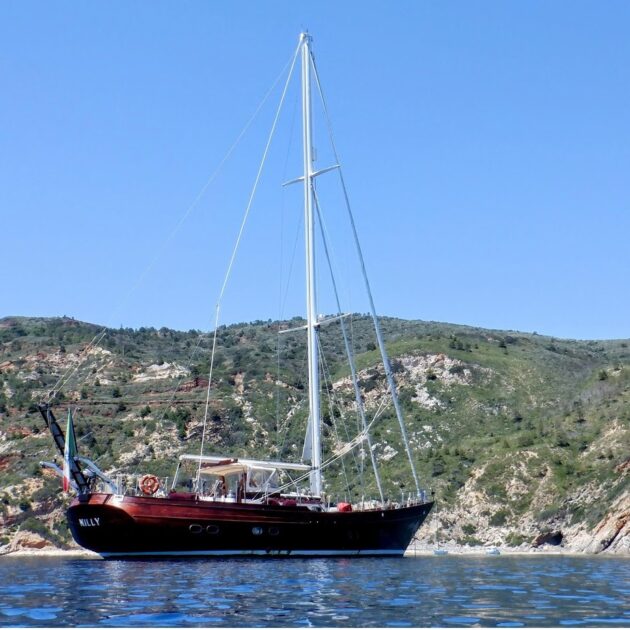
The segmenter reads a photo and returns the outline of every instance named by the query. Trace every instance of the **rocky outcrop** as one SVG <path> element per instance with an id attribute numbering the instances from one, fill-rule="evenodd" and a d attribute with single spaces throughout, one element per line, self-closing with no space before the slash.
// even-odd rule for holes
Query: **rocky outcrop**
<path id="1" fill-rule="evenodd" d="M 584 548 L 585 552 L 589 553 L 612 552 L 630 553 L 630 495 L 626 495 L 597 525 Z"/>
<path id="2" fill-rule="evenodd" d="M 532 543 L 532 546 L 536 548 L 546 544 L 554 546 L 558 546 L 561 545 L 564 537 L 562 531 L 554 531 L 550 532 L 542 533 L 536 537 Z"/>
<path id="3" fill-rule="evenodd" d="M 174 362 L 172 363 L 165 362 L 161 364 L 152 364 L 146 367 L 143 371 L 139 371 L 132 376 L 132 381 L 136 383 L 142 383 L 150 381 L 179 378 L 186 376 L 190 373 L 189 369 Z"/>
<path id="4" fill-rule="evenodd" d="M 442 544 L 482 546 L 492 545 L 503 548 L 516 548 L 520 551 L 560 550 L 572 553 L 630 554 L 630 488 L 626 489 L 609 507 L 604 517 L 594 526 L 588 523 L 588 516 L 605 504 L 605 489 L 596 485 L 584 486 L 566 498 L 549 517 L 541 518 L 543 507 L 553 495 L 544 477 L 536 489 L 536 479 L 527 476 L 525 462 L 536 463 L 536 459 L 523 450 L 520 460 L 502 466 L 503 471 L 511 470 L 514 474 L 502 476 L 509 498 L 519 498 L 524 490 L 532 491 L 531 507 L 517 516 L 510 511 L 510 502 L 487 494 L 482 483 L 486 471 L 484 466 L 471 470 L 469 478 L 457 495 L 457 500 L 448 505 L 441 503 L 438 514 L 433 514 L 430 524 L 419 532 L 418 539 L 424 544 L 430 544 L 437 535 Z M 588 506 L 582 519 L 576 520 L 573 515 L 580 506 Z M 625 463 L 616 467 L 616 472 L 627 475 Z M 618 481 L 624 484 L 624 477 Z"/>
<path id="5" fill-rule="evenodd" d="M 28 531 L 18 531 L 11 541 L 11 543 L 7 546 L 6 553 L 18 551 L 30 551 L 50 549 L 51 550 L 56 548 L 51 542 L 36 533 Z"/>

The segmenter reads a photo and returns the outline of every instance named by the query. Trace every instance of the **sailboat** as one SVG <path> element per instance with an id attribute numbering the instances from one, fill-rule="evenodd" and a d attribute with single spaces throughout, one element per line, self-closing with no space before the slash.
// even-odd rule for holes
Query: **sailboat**
<path id="1" fill-rule="evenodd" d="M 180 455 L 174 478 L 168 486 L 154 475 L 142 475 L 137 486 L 129 487 L 103 473 L 93 461 L 79 456 L 67 444 L 75 442 L 70 417 L 65 436 L 49 404 L 41 404 L 40 411 L 60 453 L 64 456 L 66 481 L 77 493 L 67 512 L 68 524 L 76 543 L 107 558 L 166 556 L 401 556 L 434 505 L 420 486 L 403 423 L 394 380 L 366 278 L 366 284 L 389 391 L 398 418 L 416 489 L 395 503 L 385 498 L 379 476 L 375 476 L 380 498 L 352 502 L 333 502 L 325 491 L 322 474 L 328 463 L 322 460 L 322 418 L 320 395 L 319 335 L 322 319 L 317 317 L 315 287 L 315 219 L 318 209 L 313 180 L 324 171 L 314 170 L 311 113 L 312 74 L 319 83 L 312 53 L 312 37 L 302 32 L 294 59 L 301 58 L 302 96 L 303 175 L 295 181 L 303 184 L 306 264 L 306 321 L 309 417 L 303 462 L 270 461 L 221 455 L 208 455 L 201 453 Z M 376 461 L 355 366 L 350 363 L 357 407 L 363 425 L 359 435 L 346 446 L 346 452 L 365 444 L 376 473 Z M 349 343 L 340 318 L 347 350 Z"/>

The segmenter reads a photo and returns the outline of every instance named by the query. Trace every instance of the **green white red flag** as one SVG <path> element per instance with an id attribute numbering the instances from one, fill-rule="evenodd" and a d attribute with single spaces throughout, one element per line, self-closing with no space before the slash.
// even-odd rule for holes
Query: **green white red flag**
<path id="1" fill-rule="evenodd" d="M 68 492 L 71 485 L 71 460 L 76 456 L 76 441 L 71 408 L 68 410 L 68 415 L 66 432 L 65 437 L 64 455 L 63 474 L 63 491 Z"/>

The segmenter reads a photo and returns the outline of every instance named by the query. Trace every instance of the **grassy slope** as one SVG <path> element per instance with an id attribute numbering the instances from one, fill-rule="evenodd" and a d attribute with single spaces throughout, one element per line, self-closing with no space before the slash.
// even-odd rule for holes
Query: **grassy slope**
<path id="1" fill-rule="evenodd" d="M 535 335 L 385 318 L 382 325 L 397 378 L 419 475 L 441 500 L 442 535 L 462 541 L 486 540 L 492 530 L 515 544 L 543 527 L 593 527 L 629 485 L 618 468 L 628 457 L 630 406 L 630 351 L 628 341 L 566 341 Z M 177 383 L 208 374 L 211 340 L 193 331 L 109 330 L 98 346 L 106 351 L 87 355 L 62 390 L 66 398 L 59 401 L 60 413 L 71 399 L 82 407 L 77 424 L 80 446 L 106 470 L 170 473 L 174 453 L 198 450 L 206 387 L 174 392 Z M 0 319 L 0 363 L 12 362 L 0 370 L 0 467 L 4 536 L 20 526 L 38 530 L 57 541 L 67 538 L 59 513 L 47 518 L 62 503 L 57 480 L 41 475 L 36 462 L 53 457 L 51 442 L 34 407 L 101 329 L 69 319 Z M 278 323 L 259 322 L 220 329 L 214 375 L 215 386 L 210 413 L 210 451 L 277 457 L 298 457 L 305 418 L 305 354 L 301 332 L 277 336 Z M 389 408 L 373 428 L 388 495 L 395 499 L 411 487 L 395 418 Z M 375 369 L 378 357 L 368 319 L 356 316 L 349 322 L 364 391 L 383 391 L 382 373 Z M 338 325 L 329 325 L 321 333 L 327 369 L 335 382 L 349 374 L 342 362 L 343 343 Z M 191 372 L 180 377 L 136 381 L 150 364 L 186 365 Z M 347 472 L 353 497 L 375 488 L 368 474 L 363 487 L 356 475 Z M 341 469 L 327 474 L 331 494 L 344 495 Z M 411 373 L 408 362 L 428 355 L 437 367 Z M 326 431 L 333 435 L 335 414 L 323 396 Z M 343 399 L 352 435 L 355 421 L 349 412 L 350 392 L 340 389 L 337 395 Z M 432 408 L 418 401 L 418 388 L 437 404 Z M 284 418 L 290 408 L 294 417 L 288 429 Z M 277 343 L 281 343 L 281 368 L 277 363 Z M 391 448 L 400 455 L 386 461 Z M 299 319 L 282 326 L 300 325 Z M 284 387 L 274 385 L 278 375 Z M 451 368 L 442 369 L 445 357 Z"/>

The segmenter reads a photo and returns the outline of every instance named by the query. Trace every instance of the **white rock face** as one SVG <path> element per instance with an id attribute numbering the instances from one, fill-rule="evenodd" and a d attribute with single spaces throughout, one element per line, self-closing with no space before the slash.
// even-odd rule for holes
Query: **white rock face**
<path id="1" fill-rule="evenodd" d="M 430 393 L 426 383 L 433 380 L 442 387 L 451 387 L 457 385 L 471 385 L 474 373 L 486 378 L 492 374 L 491 370 L 477 366 L 468 365 L 461 361 L 442 354 L 423 354 L 400 357 L 397 361 L 401 364 L 403 369 L 395 375 L 396 380 L 399 388 L 410 386 L 414 388 L 414 395 L 411 401 L 426 409 L 433 410 L 445 407 L 445 403 Z M 378 406 L 387 394 L 387 387 L 383 367 L 374 368 L 363 370 L 357 375 L 360 381 L 369 381 L 376 376 L 377 386 L 363 393 L 366 409 L 372 409 Z M 340 380 L 333 384 L 333 389 L 348 392 L 352 389 L 352 380 L 348 377 Z"/>
<path id="2" fill-rule="evenodd" d="M 380 458 L 381 460 L 388 461 L 392 459 L 398 455 L 398 453 L 394 448 L 387 444 L 384 448 Z"/>
<path id="3" fill-rule="evenodd" d="M 132 382 L 146 382 L 163 379 L 176 378 L 189 375 L 189 369 L 175 363 L 170 363 L 166 362 L 160 365 L 153 364 L 145 368 L 144 372 L 139 372 L 132 377 Z"/>

